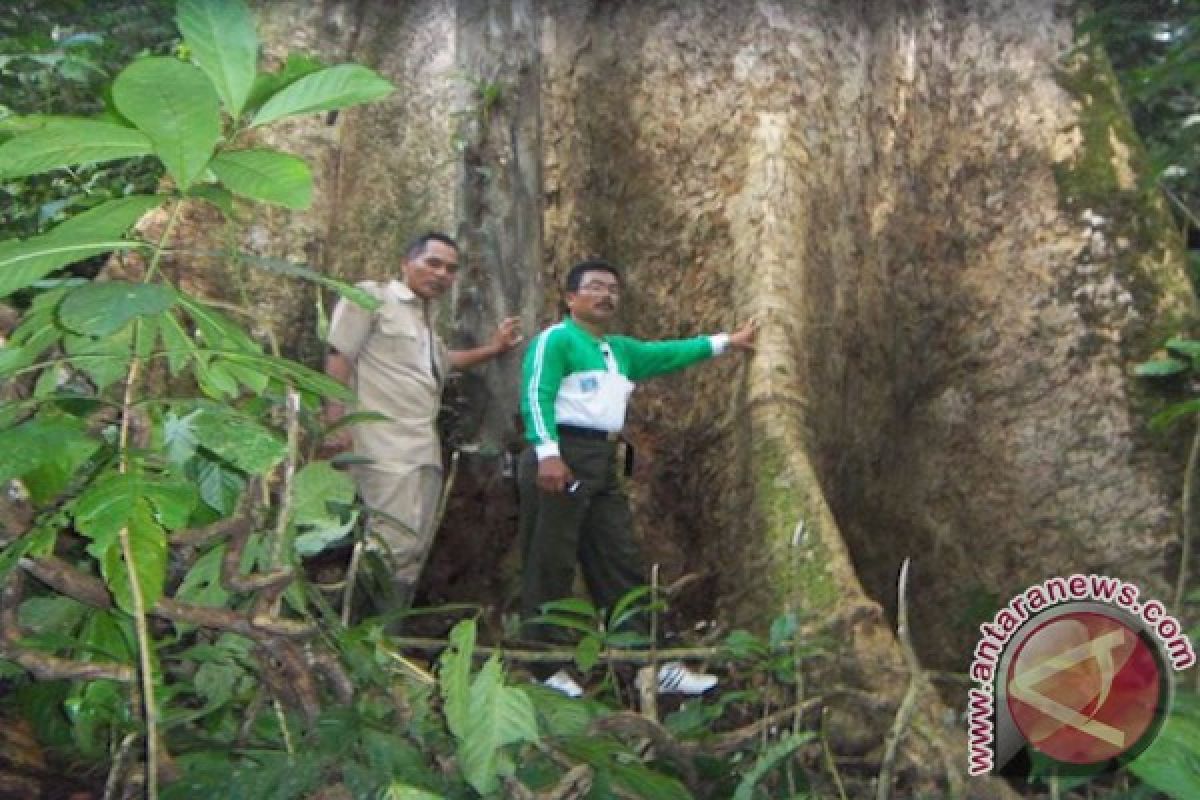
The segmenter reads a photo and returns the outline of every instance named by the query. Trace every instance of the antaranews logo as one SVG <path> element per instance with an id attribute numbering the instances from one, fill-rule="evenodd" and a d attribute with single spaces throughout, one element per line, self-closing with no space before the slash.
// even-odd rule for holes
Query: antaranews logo
<path id="1" fill-rule="evenodd" d="M 1059 775 L 1117 767 L 1139 755 L 1157 736 L 1171 704 L 1172 672 L 1187 669 L 1197 661 L 1191 643 L 1178 623 L 1156 599 L 1141 603 L 1139 587 L 1110 576 L 1079 575 L 1051 578 L 1020 593 L 979 629 L 982 635 L 974 651 L 970 675 L 976 686 L 968 691 L 968 774 L 1024 772 L 1032 749 L 1057 763 Z"/>

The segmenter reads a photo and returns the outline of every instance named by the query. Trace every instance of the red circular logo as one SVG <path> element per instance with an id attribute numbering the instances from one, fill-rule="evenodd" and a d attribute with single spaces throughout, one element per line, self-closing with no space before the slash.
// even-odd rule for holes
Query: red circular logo
<path id="1" fill-rule="evenodd" d="M 1059 762 L 1081 765 L 1103 763 L 1145 743 L 1153 723 L 1161 718 L 1164 680 L 1158 658 L 1141 636 L 1120 620 L 1099 612 L 1067 612 L 1038 626 L 1021 643 L 1009 665 L 1006 678 L 1008 705 L 1014 723 L 1029 745 Z"/>

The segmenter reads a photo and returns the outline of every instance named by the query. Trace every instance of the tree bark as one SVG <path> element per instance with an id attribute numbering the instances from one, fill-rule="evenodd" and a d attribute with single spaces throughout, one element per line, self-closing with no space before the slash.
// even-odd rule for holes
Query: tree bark
<path id="1" fill-rule="evenodd" d="M 310 231 L 319 266 L 343 278 L 384 277 L 394 268 L 395 236 L 433 226 L 460 231 L 470 267 L 447 310 L 447 333 L 478 341 L 507 313 L 542 325 L 557 318 L 557 287 L 572 262 L 599 254 L 627 268 L 623 329 L 649 339 L 728 329 L 751 315 L 763 324 L 759 351 L 748 363 L 732 357 L 647 386 L 637 395 L 627 427 L 640 455 L 632 489 L 648 552 L 668 581 L 687 571 L 704 576 L 681 604 L 679 623 L 711 615 L 725 625 L 763 628 L 782 610 L 796 611 L 830 656 L 809 678 L 812 693 L 855 687 L 890 699 L 888 704 L 833 703 L 829 728 L 838 755 L 876 757 L 909 677 L 889 621 L 900 561 L 913 556 L 912 637 L 926 666 L 965 670 L 981 621 L 1025 586 L 1057 573 L 1111 572 L 1162 598 L 1168 593 L 1181 461 L 1144 429 L 1156 402 L 1129 372 L 1192 312 L 1178 241 L 1159 200 L 1137 182 L 1146 164 L 1100 51 L 1072 53 L 1074 23 L 1066 6 L 1038 0 L 820 3 L 527 0 L 391 3 L 366 0 L 297 14 L 293 3 L 268 4 L 272 54 L 307 41 L 380 68 L 403 88 L 390 102 L 328 120 L 301 122 L 278 138 L 327 166 L 312 213 L 262 220 L 251 234 L 266 252 L 293 255 L 299 231 Z M 458 563 L 466 597 L 482 586 L 500 603 L 496 566 L 514 536 L 503 484 L 477 480 L 446 526 L 482 544 L 434 558 Z M 927 685 L 896 770 L 905 787 L 954 786 L 966 758 L 959 731 Z M 480 440 L 501 443 L 514 436 L 516 359 L 492 367 L 466 394 Z M 1001 790 L 973 781 L 967 791 L 984 796 Z"/>

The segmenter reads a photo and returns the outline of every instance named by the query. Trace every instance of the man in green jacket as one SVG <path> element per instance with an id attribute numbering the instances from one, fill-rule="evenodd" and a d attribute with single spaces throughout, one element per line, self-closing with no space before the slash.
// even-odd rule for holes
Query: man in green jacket
<path id="1" fill-rule="evenodd" d="M 528 447 L 519 465 L 522 562 L 521 614 L 527 620 L 537 615 L 541 604 L 571 595 L 577 557 L 588 589 L 598 607 L 611 609 L 624 594 L 647 583 L 642 558 L 632 534 L 632 518 L 627 498 L 618 481 L 618 438 L 624 424 L 627 402 L 636 382 L 681 369 L 732 349 L 752 351 L 758 328 L 752 320 L 735 332 L 686 339 L 649 342 L 607 333 L 619 306 L 621 279 L 618 270 L 608 262 L 596 260 L 576 264 L 568 273 L 565 289 L 569 317 L 541 332 L 531 343 L 524 360 L 521 403 Z M 699 695 L 716 684 L 716 677 L 694 674 L 678 663 L 665 664 L 659 671 L 659 691 Z M 564 669 L 545 682 L 571 696 L 582 690 Z M 544 640 L 551 633 L 542 626 L 527 624 L 527 635 Z"/>

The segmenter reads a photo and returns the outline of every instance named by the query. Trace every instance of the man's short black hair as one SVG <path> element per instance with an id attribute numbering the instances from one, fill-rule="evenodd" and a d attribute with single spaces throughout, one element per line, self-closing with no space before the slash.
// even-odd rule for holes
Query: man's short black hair
<path id="1" fill-rule="evenodd" d="M 575 292 L 579 290 L 582 277 L 587 271 L 601 271 L 608 272 L 617 280 L 618 284 L 622 283 L 622 277 L 618 268 L 609 262 L 602 259 L 591 259 L 575 264 L 568 272 L 565 283 L 565 291 L 570 292 Z"/>
<path id="2" fill-rule="evenodd" d="M 447 234 L 435 231 L 428 231 L 410 241 L 404 252 L 404 261 L 411 261 L 423 255 L 429 242 L 434 241 L 442 243 L 460 251 L 458 243 Z"/>

